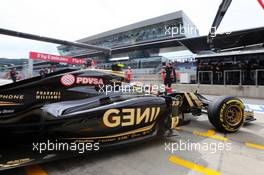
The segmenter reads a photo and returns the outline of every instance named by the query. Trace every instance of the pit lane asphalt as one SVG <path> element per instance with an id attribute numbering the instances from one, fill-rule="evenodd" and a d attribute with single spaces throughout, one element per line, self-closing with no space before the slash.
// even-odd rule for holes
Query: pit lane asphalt
<path id="1" fill-rule="evenodd" d="M 174 132 L 177 136 L 161 140 L 154 140 L 146 143 L 102 153 L 56 161 L 38 165 L 39 166 L 32 166 L 5 171 L 0 173 L 0 175 L 51 175 L 121 175 L 144 175 L 142 174 L 153 175 L 167 174 L 174 175 L 194 175 L 198 174 L 219 175 L 247 175 L 249 174 L 260 175 L 264 174 L 264 113 L 257 112 L 255 115 L 258 120 L 243 127 L 239 132 L 227 135 L 215 131 L 205 115 L 197 118 L 193 116 L 190 124 L 179 128 L 179 130 Z M 227 143 L 231 144 L 231 150 L 224 150 L 213 153 L 213 150 L 207 151 L 204 149 L 194 150 L 181 150 L 173 151 L 168 149 L 165 144 L 181 143 L 198 143 L 204 145 Z M 255 104 L 259 105 L 264 104 L 264 100 L 248 99 L 244 99 L 245 103 Z M 208 96 L 209 99 L 215 96 Z"/>

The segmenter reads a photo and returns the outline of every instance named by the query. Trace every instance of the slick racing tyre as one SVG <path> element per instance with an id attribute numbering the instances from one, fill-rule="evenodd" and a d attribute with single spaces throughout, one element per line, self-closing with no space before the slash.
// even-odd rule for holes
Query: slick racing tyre
<path id="1" fill-rule="evenodd" d="M 208 117 L 211 124 L 218 130 L 222 132 L 230 132 L 230 133 L 238 131 L 243 125 L 244 123 L 244 107 L 245 109 L 243 102 L 239 99 L 235 97 L 225 96 L 221 96 L 223 97 L 220 97 L 215 101 L 210 104 L 209 103 L 208 113 Z"/>

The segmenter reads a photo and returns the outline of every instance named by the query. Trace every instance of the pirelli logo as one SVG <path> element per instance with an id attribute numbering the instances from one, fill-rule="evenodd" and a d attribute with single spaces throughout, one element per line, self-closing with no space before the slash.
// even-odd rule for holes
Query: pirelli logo
<path id="1" fill-rule="evenodd" d="M 132 108 L 114 109 L 110 109 L 105 112 L 103 116 L 103 122 L 105 126 L 110 127 L 126 126 L 130 126 L 137 125 L 145 123 L 150 123 L 155 120 L 158 116 L 160 112 L 160 107 L 151 107 L 143 109 L 141 108 Z"/>

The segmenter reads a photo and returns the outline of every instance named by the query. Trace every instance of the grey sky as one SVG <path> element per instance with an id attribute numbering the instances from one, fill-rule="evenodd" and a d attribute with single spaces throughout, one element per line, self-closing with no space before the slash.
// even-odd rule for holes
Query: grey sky
<path id="1" fill-rule="evenodd" d="M 150 18 L 181 10 L 185 12 L 199 29 L 202 35 L 207 34 L 221 0 L 1 0 L 0 9 L 0 28 L 3 28 L 41 35 L 50 37 L 54 37 L 71 41 L 109 30 L 129 24 Z M 220 27 L 219 32 L 229 31 L 264 26 L 264 11 L 256 0 L 234 0 Z M 28 52 L 33 51 L 57 54 L 56 45 L 52 44 L 16 38 L 0 35 L 0 57 L 15 58 L 28 57 Z"/>

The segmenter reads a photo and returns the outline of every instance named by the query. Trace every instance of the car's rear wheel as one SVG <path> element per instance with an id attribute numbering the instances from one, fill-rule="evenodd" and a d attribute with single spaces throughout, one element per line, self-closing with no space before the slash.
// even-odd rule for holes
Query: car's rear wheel
<path id="1" fill-rule="evenodd" d="M 243 126 L 244 122 L 244 106 L 243 102 L 239 99 L 235 97 L 225 96 L 221 96 L 223 97 L 220 97 L 215 101 L 210 104 L 209 105 L 208 112 L 208 116 L 209 120 L 214 127 L 218 130 L 224 132 L 235 132 L 237 131 Z"/>

